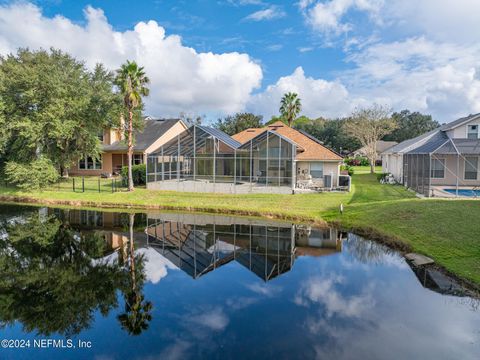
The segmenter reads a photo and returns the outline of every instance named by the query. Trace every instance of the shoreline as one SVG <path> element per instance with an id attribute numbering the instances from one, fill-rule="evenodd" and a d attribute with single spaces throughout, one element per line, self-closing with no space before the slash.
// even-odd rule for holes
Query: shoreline
<path id="1" fill-rule="evenodd" d="M 406 253 L 414 251 L 413 246 L 403 241 L 395 235 L 388 234 L 370 226 L 345 226 L 341 220 L 334 220 L 328 221 L 321 218 L 317 218 L 305 216 L 294 216 L 271 212 L 255 211 L 249 210 L 210 208 L 178 206 L 170 205 L 145 205 L 106 202 L 84 201 L 75 200 L 41 199 L 25 196 L 0 195 L 0 203 L 9 204 L 40 206 L 55 206 L 75 208 L 86 208 L 102 210 L 121 210 L 136 211 L 157 210 L 172 211 L 191 212 L 213 214 L 220 214 L 253 217 L 284 221 L 302 222 L 307 223 L 313 226 L 323 227 L 327 226 L 336 228 L 342 231 L 353 233 L 386 246 L 390 249 L 396 251 L 404 257 Z M 432 267 L 452 278 L 467 290 L 473 292 L 478 297 L 480 297 L 480 284 L 460 276 L 441 265 L 435 262 Z"/>

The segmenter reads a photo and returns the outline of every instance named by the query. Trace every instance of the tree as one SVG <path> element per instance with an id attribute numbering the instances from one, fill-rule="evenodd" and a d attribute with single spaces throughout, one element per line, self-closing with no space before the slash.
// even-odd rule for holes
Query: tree
<path id="1" fill-rule="evenodd" d="M 281 105 L 279 110 L 283 118 L 287 120 L 288 125 L 291 126 L 297 117 L 301 110 L 301 101 L 296 93 L 288 92 L 282 97 L 281 101 Z"/>
<path id="2" fill-rule="evenodd" d="M 121 65 L 121 68 L 117 70 L 117 75 L 115 82 L 119 88 L 124 100 L 125 109 L 128 115 L 128 124 L 127 128 L 128 140 L 128 190 L 133 192 L 134 188 L 132 173 L 133 143 L 134 119 L 134 112 L 142 107 L 142 96 L 148 96 L 149 92 L 147 85 L 149 80 L 144 71 L 144 68 L 137 65 L 135 61 L 131 62 L 127 60 L 125 64 Z"/>
<path id="3" fill-rule="evenodd" d="M 345 129 L 349 135 L 357 139 L 365 149 L 366 156 L 369 160 L 372 174 L 374 173 L 375 167 L 375 161 L 377 156 L 376 145 L 377 141 L 381 139 L 386 135 L 392 132 L 397 126 L 395 122 L 390 116 L 391 110 L 384 106 L 376 104 L 368 108 L 360 108 L 355 110 L 345 125 Z"/>
<path id="4" fill-rule="evenodd" d="M 229 135 L 233 135 L 250 128 L 258 128 L 263 126 L 262 123 L 263 117 L 261 116 L 250 113 L 237 113 L 232 116 L 228 116 L 222 119 L 218 119 L 214 127 L 224 132 Z"/>
<path id="5" fill-rule="evenodd" d="M 392 133 L 385 136 L 384 140 L 401 142 L 405 140 L 414 138 L 420 135 L 435 129 L 441 125 L 437 121 L 433 120 L 431 115 L 425 115 L 418 112 L 411 112 L 408 110 L 404 110 L 399 113 L 395 112 L 392 116 L 398 127 Z"/>
<path id="6" fill-rule="evenodd" d="M 119 117 L 121 98 L 113 92 L 113 76 L 99 64 L 93 72 L 89 72 L 82 63 L 62 51 L 53 49 L 49 50 L 31 51 L 27 49 L 19 49 L 16 55 L 11 54 L 0 59 L 0 102 L 4 105 L 0 106 L 0 153 L 3 161 L 11 161 L 27 165 L 42 156 L 50 160 L 60 173 L 66 173 L 75 160 L 85 155 L 98 156 L 100 148 L 98 135 L 111 120 Z"/>
<path id="7" fill-rule="evenodd" d="M 345 124 L 348 120 L 344 118 L 338 119 L 328 119 L 320 118 L 306 121 L 301 117 L 294 121 L 294 128 L 304 131 L 309 134 L 322 141 L 324 145 L 342 154 L 347 153 L 359 148 L 360 144 L 358 140 L 348 134 L 345 130 Z"/>

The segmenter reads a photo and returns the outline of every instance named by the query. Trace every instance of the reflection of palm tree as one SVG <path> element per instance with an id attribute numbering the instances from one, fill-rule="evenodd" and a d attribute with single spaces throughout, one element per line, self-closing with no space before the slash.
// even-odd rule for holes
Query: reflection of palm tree
<path id="1" fill-rule="evenodd" d="M 130 214 L 129 219 L 129 257 L 130 287 L 124 296 L 125 300 L 125 312 L 118 316 L 122 328 L 132 335 L 139 335 L 142 331 L 147 329 L 152 318 L 150 313 L 153 307 L 151 301 L 144 301 L 145 299 L 141 291 L 142 286 L 138 284 L 138 280 L 136 272 L 140 269 L 136 269 L 136 259 L 134 245 L 134 239 L 133 235 L 134 231 L 134 214 Z"/>

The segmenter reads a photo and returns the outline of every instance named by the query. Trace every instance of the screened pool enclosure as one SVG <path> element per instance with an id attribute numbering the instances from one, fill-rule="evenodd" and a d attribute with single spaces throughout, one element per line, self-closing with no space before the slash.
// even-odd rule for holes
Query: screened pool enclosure
<path id="1" fill-rule="evenodd" d="M 147 189 L 201 192 L 241 193 L 257 192 L 262 193 L 292 193 L 295 183 L 295 174 L 294 163 L 296 151 L 295 143 L 275 132 L 267 130 L 245 143 L 241 144 L 226 134 L 216 129 L 199 125 L 194 125 L 177 136 L 149 155 L 147 161 Z"/>

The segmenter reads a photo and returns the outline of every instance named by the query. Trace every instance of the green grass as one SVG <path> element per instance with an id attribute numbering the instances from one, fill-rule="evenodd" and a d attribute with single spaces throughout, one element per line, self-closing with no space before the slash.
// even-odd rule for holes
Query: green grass
<path id="1" fill-rule="evenodd" d="M 356 174 L 370 174 L 370 166 L 355 166 L 353 167 L 355 175 Z M 382 167 L 380 166 L 375 166 L 375 173 L 381 173 L 382 171 Z"/>
<path id="2" fill-rule="evenodd" d="M 442 200 L 418 199 L 412 192 L 405 190 L 402 186 L 384 185 L 379 184 L 375 175 L 361 174 L 353 176 L 352 193 L 331 193 L 287 195 L 269 194 L 235 195 L 152 191 L 139 188 L 131 193 L 124 191 L 113 193 L 107 191 L 99 193 L 95 191 L 75 192 L 68 186 L 32 193 L 22 192 L 12 188 L 0 187 L 0 195 L 31 199 L 46 204 L 61 203 L 65 205 L 115 207 L 154 208 L 216 212 L 236 212 L 240 214 L 292 219 L 316 222 L 328 221 L 337 223 L 346 229 L 354 229 L 364 233 L 396 240 L 408 245 L 415 251 L 431 256 L 436 262 L 457 275 L 480 285 L 480 238 L 478 234 L 478 220 L 480 216 L 480 202 L 473 200 Z M 345 209 L 344 215 L 340 215 L 339 207 L 343 202 Z"/>

